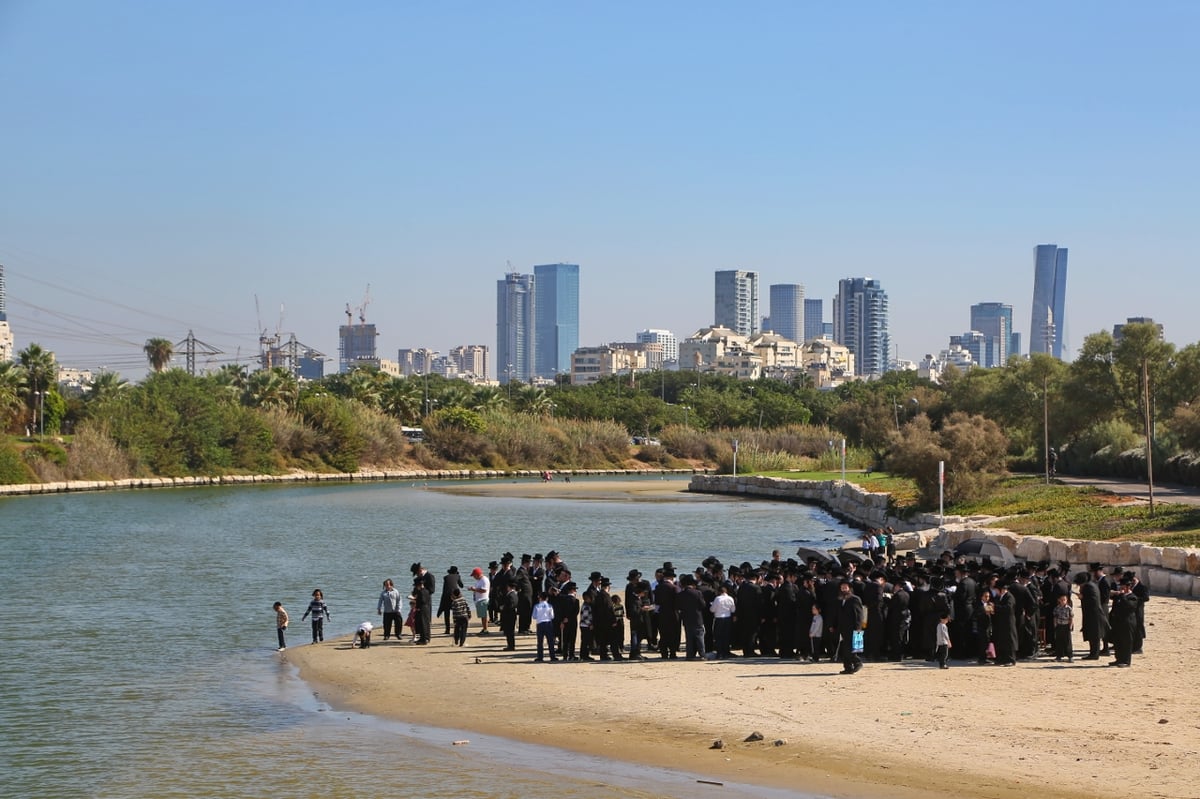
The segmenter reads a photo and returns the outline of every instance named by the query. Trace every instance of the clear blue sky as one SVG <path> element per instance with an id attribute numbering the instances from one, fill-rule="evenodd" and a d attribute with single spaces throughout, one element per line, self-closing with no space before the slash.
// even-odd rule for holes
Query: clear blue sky
<path id="1" fill-rule="evenodd" d="M 7 267 L 8 311 L 20 347 L 36 340 L 70 365 L 144 373 L 141 346 L 149 335 L 181 340 L 189 330 L 232 355 L 257 352 L 256 293 L 264 327 L 283 330 L 335 357 L 345 304 L 360 305 L 368 284 L 381 355 L 394 358 L 396 348 L 495 344 L 495 283 L 507 269 L 563 261 L 581 264 L 581 344 L 629 339 L 646 327 L 669 328 L 682 337 L 713 321 L 713 271 L 738 267 L 760 271 L 764 315 L 769 284 L 800 282 L 829 308 L 839 277 L 878 277 L 890 295 L 892 339 L 901 357 L 916 360 L 966 329 L 972 302 L 1012 303 L 1018 330 L 1028 344 L 1034 244 L 1068 246 L 1067 345 L 1130 316 L 1153 316 L 1177 345 L 1200 341 L 1199 284 L 1200 3 L 560 3 L 49 2 L 0 0 L 0 260 Z"/>

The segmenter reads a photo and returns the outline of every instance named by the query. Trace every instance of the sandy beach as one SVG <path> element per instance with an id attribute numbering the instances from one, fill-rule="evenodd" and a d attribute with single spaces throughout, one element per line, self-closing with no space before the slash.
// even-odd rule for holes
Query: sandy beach
<path id="1" fill-rule="evenodd" d="M 1004 799 L 1036 793 L 1061 797 L 1096 797 L 1114 794 L 1177 798 L 1200 796 L 1190 764 L 1200 752 L 1200 692 L 1195 691 L 1194 660 L 1200 633 L 1200 606 L 1195 601 L 1156 597 L 1147 606 L 1148 638 L 1132 669 L 1107 668 L 1106 660 L 1057 664 L 1050 658 L 1006 668 L 958 663 L 943 672 L 923 662 L 868 664 L 858 675 L 839 676 L 840 663 L 805 664 L 767 659 L 694 662 L 533 663 L 535 636 L 519 636 L 517 653 L 504 652 L 502 636 L 479 637 L 474 619 L 466 648 L 451 647 L 450 637 L 436 634 L 430 646 L 378 641 L 369 651 L 352 649 L 348 638 L 284 652 L 322 700 L 337 708 L 433 726 L 451 727 L 695 773 L 697 779 L 736 781 L 840 797 L 983 797 Z M 744 742 L 755 731 L 764 740 Z"/>
<path id="2" fill-rule="evenodd" d="M 695 494 L 688 492 L 690 477 L 668 477 L 657 474 L 648 474 L 644 477 L 616 479 L 599 479 L 577 478 L 569 482 L 559 475 L 549 482 L 534 478 L 516 478 L 508 480 L 467 481 L 428 483 L 429 490 L 475 496 L 495 496 L 529 498 L 554 498 L 584 500 L 626 500 L 631 499 L 669 501 L 683 499 L 691 501 L 728 501 L 731 497 L 713 494 Z"/>

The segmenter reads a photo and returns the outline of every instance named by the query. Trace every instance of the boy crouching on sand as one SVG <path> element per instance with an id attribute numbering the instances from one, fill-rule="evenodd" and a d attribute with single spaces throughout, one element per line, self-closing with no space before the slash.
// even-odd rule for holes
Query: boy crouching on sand
<path id="1" fill-rule="evenodd" d="M 364 649 L 370 647 L 370 643 L 373 626 L 371 622 L 364 622 L 357 627 L 354 640 L 351 647 L 357 646 Z"/>

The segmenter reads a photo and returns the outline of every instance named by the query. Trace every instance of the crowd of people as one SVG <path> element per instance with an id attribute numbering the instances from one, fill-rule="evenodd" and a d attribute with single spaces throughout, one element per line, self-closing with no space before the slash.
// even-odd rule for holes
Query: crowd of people
<path id="1" fill-rule="evenodd" d="M 1080 632 L 1087 661 L 1113 654 L 1112 666 L 1128 667 L 1143 648 L 1147 589 L 1134 572 L 1092 564 L 1072 577 L 1070 564 L 1045 562 L 1007 567 L 949 552 L 920 563 L 912 552 L 898 557 L 893 546 L 867 547 L 864 535 L 863 554 L 842 559 L 813 553 L 802 562 L 773 551 L 771 560 L 727 566 L 711 555 L 692 571 L 680 574 L 669 560 L 647 577 L 635 568 L 626 575 L 623 588 L 597 570 L 578 582 L 558 552 L 516 556 L 509 552 L 463 579 L 455 565 L 444 574 L 436 613 L 456 646 L 465 646 L 471 615 L 478 619 L 480 636 L 491 635 L 494 627 L 504 636 L 504 651 L 516 651 L 517 636 L 536 636 L 535 661 L 679 659 L 772 658 L 810 662 L 841 662 L 843 674 L 855 674 L 865 662 L 921 660 L 946 668 L 951 660 L 1008 666 L 1043 656 L 1074 663 L 1074 632 Z M 409 638 L 417 645 L 429 644 L 432 634 L 436 578 L 419 563 L 413 563 L 413 587 L 405 597 L 386 579 L 377 604 L 384 640 Z M 323 640 L 322 620 L 330 617 L 319 589 L 304 616 L 313 616 L 313 643 Z M 371 625 L 367 625 L 355 634 L 359 645 L 370 645 Z M 287 613 L 277 616 L 281 649 Z"/>

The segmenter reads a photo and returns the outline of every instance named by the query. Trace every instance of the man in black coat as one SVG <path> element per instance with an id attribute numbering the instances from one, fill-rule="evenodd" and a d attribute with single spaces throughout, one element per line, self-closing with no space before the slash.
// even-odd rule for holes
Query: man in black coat
<path id="1" fill-rule="evenodd" d="M 797 611 L 799 595 L 799 587 L 797 583 L 798 574 L 794 568 L 788 568 L 780 585 L 774 594 L 777 620 L 778 656 L 782 659 L 795 659 L 797 652 Z"/>
<path id="2" fill-rule="evenodd" d="M 955 588 L 953 596 L 953 624 L 952 640 L 953 656 L 957 659 L 968 659 L 974 657 L 977 651 L 974 615 L 978 588 L 965 563 L 955 567 Z"/>
<path id="3" fill-rule="evenodd" d="M 882 570 L 871 572 L 870 578 L 863 586 L 862 600 L 865 608 L 867 625 L 864 634 L 864 659 L 868 661 L 880 661 L 886 646 L 886 634 L 884 609 L 884 587 L 886 576 Z"/>
<path id="4" fill-rule="evenodd" d="M 437 614 L 445 617 L 445 634 L 450 635 L 451 617 L 451 606 L 454 590 L 463 588 L 464 584 L 459 573 L 457 566 L 451 566 L 443 579 L 442 592 L 438 607 Z"/>
<path id="5" fill-rule="evenodd" d="M 1137 615 L 1138 599 L 1132 592 L 1132 579 L 1123 577 L 1111 594 L 1112 607 L 1109 614 L 1110 638 L 1114 651 L 1115 659 L 1107 665 L 1121 667 L 1130 667 L 1134 638 L 1137 627 Z"/>
<path id="6" fill-rule="evenodd" d="M 534 602 L 534 593 L 533 584 L 530 574 L 532 558 L 529 554 L 522 554 L 520 567 L 516 569 L 514 580 L 518 593 L 518 630 L 521 635 L 532 634 L 531 625 L 532 609 Z"/>
<path id="7" fill-rule="evenodd" d="M 1032 659 L 1036 653 L 1038 645 L 1038 624 L 1040 613 L 1037 599 L 1032 589 L 1028 572 L 1023 570 L 1018 572 L 1015 582 L 1009 585 L 1009 590 L 1015 599 L 1016 604 L 1018 635 L 1017 658 L 1021 660 Z"/>
<path id="8" fill-rule="evenodd" d="M 1089 653 L 1081 659 L 1086 660 L 1099 660 L 1101 643 L 1108 635 L 1109 622 L 1101 598 L 1101 589 L 1098 582 L 1089 578 L 1088 574 L 1081 572 L 1076 576 L 1074 581 L 1079 588 L 1082 621 L 1081 625 L 1082 637 L 1089 645 Z"/>
<path id="9" fill-rule="evenodd" d="M 671 567 L 663 567 L 661 578 L 654 589 L 654 601 L 658 608 L 658 645 L 660 656 L 664 659 L 676 659 L 680 642 L 680 623 L 677 605 L 679 589 L 675 582 L 675 570 Z"/>
<path id="10" fill-rule="evenodd" d="M 411 565 L 410 570 L 414 579 L 413 595 L 414 599 L 414 632 L 418 639 L 417 644 L 428 644 L 431 638 L 432 620 L 432 598 L 436 585 L 434 576 L 423 567 L 420 562 Z"/>
<path id="11" fill-rule="evenodd" d="M 686 660 L 704 659 L 706 654 L 704 616 L 706 605 L 703 595 L 698 589 L 696 579 L 691 575 L 685 574 L 682 578 L 682 589 L 676 597 L 680 625 L 686 638 Z"/>
<path id="12" fill-rule="evenodd" d="M 853 633 L 862 629 L 863 607 L 861 599 L 854 594 L 849 581 L 843 581 L 839 586 L 839 597 L 836 613 L 832 627 L 838 636 L 843 668 L 842 674 L 854 674 L 862 668 L 863 662 L 859 654 L 853 651 Z"/>
<path id="13" fill-rule="evenodd" d="M 1018 614 L 1016 597 L 1010 592 L 1008 582 L 1002 581 L 998 586 L 998 594 L 994 601 L 993 626 L 993 637 L 996 655 L 995 661 L 998 666 L 1015 666 L 1018 640 L 1017 618 Z"/>
<path id="14" fill-rule="evenodd" d="M 735 636 L 743 651 L 743 657 L 749 658 L 755 656 L 758 630 L 761 620 L 760 590 L 753 580 L 754 575 L 745 573 L 749 570 L 749 564 L 745 562 L 734 576 L 735 591 L 734 596 L 736 605 L 735 618 Z"/>
<path id="15" fill-rule="evenodd" d="M 887 602 L 887 608 L 885 624 L 887 647 L 887 657 L 893 661 L 902 661 L 906 653 L 910 631 L 911 616 L 910 603 L 910 595 L 906 585 L 898 579 L 893 586 L 891 597 Z"/>

